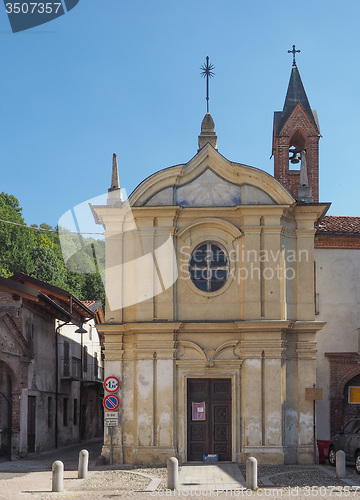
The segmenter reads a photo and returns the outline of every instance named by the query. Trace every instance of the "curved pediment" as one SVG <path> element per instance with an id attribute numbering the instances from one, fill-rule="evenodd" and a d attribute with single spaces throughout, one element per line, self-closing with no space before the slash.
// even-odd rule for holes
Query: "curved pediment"
<path id="1" fill-rule="evenodd" d="M 256 168 L 228 161 L 208 143 L 188 164 L 173 167 L 157 172 L 141 183 L 130 196 L 130 202 L 132 206 L 169 206 L 174 205 L 186 207 L 224 207 L 242 205 L 260 205 L 291 204 L 295 201 L 288 192 L 270 175 Z"/>

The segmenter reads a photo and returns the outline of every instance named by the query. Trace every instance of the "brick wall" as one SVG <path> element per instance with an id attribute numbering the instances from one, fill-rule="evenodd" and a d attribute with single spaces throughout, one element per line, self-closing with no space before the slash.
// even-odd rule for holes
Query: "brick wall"
<path id="1" fill-rule="evenodd" d="M 12 409 L 11 407 L 12 415 L 12 433 L 16 433 L 20 432 L 20 418 L 21 414 L 20 409 L 20 400 L 21 392 L 19 391 L 12 391 Z"/>
<path id="2" fill-rule="evenodd" d="M 346 353 L 325 353 L 325 356 L 330 360 L 330 391 L 329 395 L 330 403 L 330 426 L 331 436 L 333 436 L 336 429 L 341 429 L 352 417 L 352 411 L 357 412 L 357 410 L 350 410 L 348 406 L 358 406 L 356 405 L 348 405 L 345 395 L 346 389 L 350 381 L 356 377 L 360 377 L 360 356 L 356 353 L 344 352 Z"/>
<path id="3" fill-rule="evenodd" d="M 13 303 L 16 304 L 18 303 L 20 299 L 19 297 L 15 295 L 15 296 L 11 293 L 4 291 L 0 291 L 0 303 L 5 303 L 9 304 Z"/>
<path id="4" fill-rule="evenodd" d="M 356 418 L 360 418 L 360 404 L 352 404 L 348 403 L 348 394 L 349 386 L 355 386 L 360 387 L 360 375 L 353 378 L 346 384 L 344 388 L 344 392 L 343 414 L 344 425 L 351 420 Z"/>
<path id="5" fill-rule="evenodd" d="M 3 352 L 0 348 L 0 360 L 4 363 L 12 381 L 12 433 L 17 434 L 20 430 L 20 398 L 22 389 L 27 387 L 28 359 L 7 352 Z M 23 336 L 25 345 L 25 338 L 23 333 L 22 316 L 22 299 L 18 296 L 6 291 L 0 291 L 0 297 L 1 315 L 0 320 L 5 331 L 8 331 L 8 335 L 16 336 L 15 327 Z"/>
<path id="6" fill-rule="evenodd" d="M 342 234 L 337 235 L 324 233 L 318 233 L 315 237 L 315 248 L 319 249 L 323 248 L 328 249 L 360 249 L 360 235 Z"/>
<path id="7" fill-rule="evenodd" d="M 1 310 L 6 312 L 10 315 L 18 330 L 22 333 L 23 328 L 22 321 L 22 302 L 23 304 L 22 298 L 16 295 L 11 294 L 10 292 L 0 291 L 0 306 L 2 306 Z"/>

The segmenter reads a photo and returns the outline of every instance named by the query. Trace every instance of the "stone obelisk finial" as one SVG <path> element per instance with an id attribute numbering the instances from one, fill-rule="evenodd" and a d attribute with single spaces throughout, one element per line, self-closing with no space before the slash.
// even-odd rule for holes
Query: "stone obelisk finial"
<path id="1" fill-rule="evenodd" d="M 117 204 L 123 201 L 122 196 L 119 179 L 118 165 L 117 161 L 117 157 L 116 153 L 113 154 L 112 171 L 111 186 L 108 190 L 108 199 L 107 203 L 111 205 Z"/>

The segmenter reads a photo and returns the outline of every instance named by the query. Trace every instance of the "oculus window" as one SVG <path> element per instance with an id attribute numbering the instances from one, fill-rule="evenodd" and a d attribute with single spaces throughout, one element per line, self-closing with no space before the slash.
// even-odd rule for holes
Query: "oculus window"
<path id="1" fill-rule="evenodd" d="M 189 270 L 190 276 L 193 283 L 199 290 L 207 292 L 214 292 L 218 290 L 224 285 L 227 280 L 229 272 L 229 266 L 227 257 L 225 251 L 215 244 L 211 242 L 207 242 L 201 244 L 195 248 L 190 257 Z"/>

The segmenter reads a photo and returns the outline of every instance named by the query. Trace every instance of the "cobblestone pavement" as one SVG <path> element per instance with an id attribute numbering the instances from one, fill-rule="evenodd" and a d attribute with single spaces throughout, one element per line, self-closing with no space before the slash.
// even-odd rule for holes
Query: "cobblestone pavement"
<path id="1" fill-rule="evenodd" d="M 347 477 L 342 480 L 336 478 L 335 469 L 327 465 L 313 466 L 258 466 L 259 488 L 256 492 L 241 487 L 233 481 L 229 480 L 228 489 L 225 481 L 218 483 L 222 472 L 212 464 L 213 473 L 206 463 L 200 475 L 192 466 L 184 465 L 180 472 L 180 477 L 191 477 L 192 485 L 187 485 L 185 479 L 177 492 L 166 490 L 166 469 L 162 467 L 108 466 L 96 466 L 95 462 L 101 451 L 101 442 L 93 441 L 17 461 L 0 463 L 0 500 L 48 500 L 56 498 L 63 499 L 67 498 L 77 500 L 113 500 L 126 498 L 143 500 L 153 497 L 197 498 L 201 500 L 211 497 L 222 499 L 228 498 L 263 497 L 306 500 L 312 497 L 323 498 L 360 498 L 360 477 L 356 472 L 354 467 L 347 466 Z M 64 461 L 64 491 L 59 493 L 51 493 L 51 464 L 58 459 Z M 89 475 L 86 479 L 77 479 L 77 470 L 78 452 L 85 447 L 90 452 Z M 245 478 L 245 469 L 244 465 L 222 464 L 224 471 L 231 480 L 241 478 L 241 473 Z M 206 485 L 203 480 L 204 476 L 209 481 Z M 185 467 L 188 472 L 184 475 Z"/>

